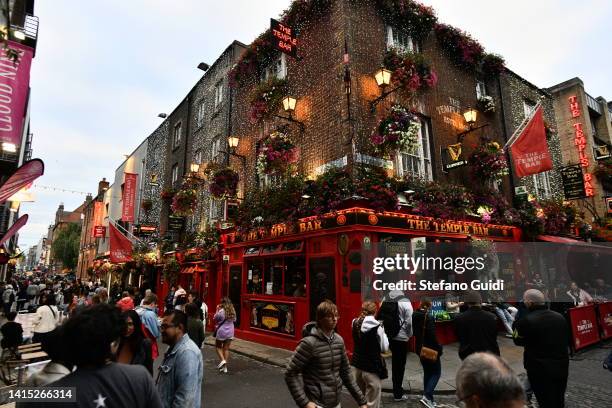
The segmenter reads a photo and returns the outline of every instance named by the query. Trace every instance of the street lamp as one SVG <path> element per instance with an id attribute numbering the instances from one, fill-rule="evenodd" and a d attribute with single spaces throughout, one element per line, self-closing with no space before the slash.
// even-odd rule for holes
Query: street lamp
<path id="1" fill-rule="evenodd" d="M 161 118 L 165 119 L 167 116 L 167 114 L 165 113 L 160 113 L 159 112 L 158 117 Z"/>
<path id="2" fill-rule="evenodd" d="M 239 143 L 239 139 L 237 136 L 231 135 L 228 138 L 228 147 L 229 147 L 228 151 L 220 151 L 220 153 L 226 154 L 229 156 L 233 156 L 238 158 L 241 159 L 241 160 L 243 167 L 246 167 L 246 156 L 235 153 Z"/>
<path id="3" fill-rule="evenodd" d="M 190 171 L 193 173 L 197 173 L 199 172 L 200 164 L 196 163 L 192 163 L 190 166 Z"/>
<path id="4" fill-rule="evenodd" d="M 382 68 L 374 73 L 374 77 L 377 84 L 383 91 L 381 95 L 377 98 L 370 102 L 370 106 L 371 112 L 375 112 L 376 106 L 389 95 L 399 89 L 401 85 L 387 91 L 384 90 L 390 85 L 391 81 L 392 71 Z"/>
<path id="5" fill-rule="evenodd" d="M 475 123 L 476 124 L 478 111 L 476 109 L 469 107 L 463 114 L 465 120 L 469 127 L 472 128 Z"/>
<path id="6" fill-rule="evenodd" d="M 295 123 L 299 125 L 301 130 L 304 131 L 305 126 L 304 123 L 293 118 L 292 115 L 295 110 L 297 102 L 296 98 L 288 95 L 283 98 L 282 102 L 283 108 L 288 114 L 288 116 L 274 115 L 276 117 Z"/>
<path id="7" fill-rule="evenodd" d="M 239 142 L 239 138 L 235 136 L 229 136 L 228 139 L 229 148 L 235 150 L 237 147 Z"/>

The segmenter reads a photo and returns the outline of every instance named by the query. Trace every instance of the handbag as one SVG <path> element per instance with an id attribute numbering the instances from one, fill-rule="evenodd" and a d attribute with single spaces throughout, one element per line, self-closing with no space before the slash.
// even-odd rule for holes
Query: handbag
<path id="1" fill-rule="evenodd" d="M 423 325 L 422 336 L 422 345 L 421 350 L 419 356 L 422 359 L 427 361 L 434 362 L 438 359 L 438 351 L 428 347 L 424 346 L 425 338 L 425 331 L 429 309 L 425 313 Z"/>
<path id="2" fill-rule="evenodd" d="M 217 338 L 217 333 L 219 329 L 227 320 L 227 318 L 223 320 L 215 329 L 213 333 L 213 337 Z"/>

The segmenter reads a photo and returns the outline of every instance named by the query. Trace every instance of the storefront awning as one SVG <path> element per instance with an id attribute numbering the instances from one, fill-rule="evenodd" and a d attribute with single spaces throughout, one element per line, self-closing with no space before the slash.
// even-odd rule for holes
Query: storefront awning
<path id="1" fill-rule="evenodd" d="M 186 266 L 182 268 L 180 273 L 183 274 L 193 274 L 194 270 L 195 270 L 195 266 Z"/>

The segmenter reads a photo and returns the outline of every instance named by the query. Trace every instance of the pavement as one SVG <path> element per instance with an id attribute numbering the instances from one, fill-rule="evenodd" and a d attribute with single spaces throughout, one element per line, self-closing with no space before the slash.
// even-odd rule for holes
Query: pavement
<path id="1" fill-rule="evenodd" d="M 226 406 L 250 408 L 260 407 L 265 408 L 294 406 L 283 379 L 284 369 L 293 352 L 239 339 L 232 341 L 231 351 L 233 356 L 229 366 L 229 381 L 227 375 L 219 374 L 216 368 L 217 360 L 214 350 L 214 338 L 208 336 L 204 346 L 205 365 L 205 376 L 203 388 L 203 401 L 207 407 Z M 612 341 L 608 341 L 576 353 L 570 361 L 570 373 L 566 397 L 566 408 L 612 407 L 612 373 L 602 368 L 602 362 L 612 349 Z M 394 402 L 391 393 L 391 379 L 383 380 L 383 405 L 390 408 L 421 407 L 419 400 L 422 394 L 422 373 L 419 361 L 414 353 L 409 353 L 403 386 L 411 398 L 405 402 Z M 458 344 L 445 345 L 442 357 L 442 375 L 435 392 L 435 399 L 440 407 L 455 407 L 455 374 L 461 362 L 457 354 Z M 522 367 L 523 349 L 514 345 L 511 339 L 500 336 L 498 340 L 502 356 L 520 376 L 526 372 Z M 341 406 L 345 408 L 357 407 L 346 391 Z M 232 404 L 225 404 L 225 399 L 219 399 L 219 394 L 231 399 Z M 391 373 L 391 362 L 389 358 L 387 364 Z M 241 399 L 244 394 L 252 398 Z M 534 397 L 534 407 L 538 407 Z"/>

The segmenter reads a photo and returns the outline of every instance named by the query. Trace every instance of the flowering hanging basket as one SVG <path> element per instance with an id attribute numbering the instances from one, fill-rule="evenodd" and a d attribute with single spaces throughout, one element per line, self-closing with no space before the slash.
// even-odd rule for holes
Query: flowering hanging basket
<path id="1" fill-rule="evenodd" d="M 164 200 L 168 201 L 172 200 L 174 196 L 176 193 L 174 190 L 170 189 L 169 189 L 161 192 L 160 197 Z"/>
<path id="2" fill-rule="evenodd" d="M 429 63 L 424 59 L 423 55 L 392 48 L 386 52 L 383 63 L 384 67 L 392 72 L 392 80 L 395 86 L 399 86 L 410 92 L 415 92 L 435 87 L 437 83 L 438 79 L 436 72 L 432 69 Z"/>
<path id="3" fill-rule="evenodd" d="M 296 147 L 286 133 L 280 132 L 273 132 L 270 136 L 263 140 L 257 160 L 257 169 L 260 174 L 285 174 L 292 171 L 298 159 L 298 152 Z"/>
<path id="4" fill-rule="evenodd" d="M 406 152 L 414 152 L 419 145 L 419 133 L 421 125 L 417 116 L 409 111 L 401 105 L 394 105 L 391 109 L 390 115 L 380 121 L 376 130 L 371 136 L 370 140 L 377 154 L 387 157 L 394 155 L 398 150 Z"/>
<path id="5" fill-rule="evenodd" d="M 196 207 L 197 203 L 197 191 L 192 188 L 187 188 L 179 190 L 174 196 L 172 203 L 171 208 L 174 214 L 180 216 L 187 216 L 192 215 Z"/>
<path id="6" fill-rule="evenodd" d="M 269 118 L 273 115 L 278 112 L 283 99 L 287 94 L 287 82 L 283 79 L 272 78 L 266 82 L 262 83 L 256 90 L 252 100 L 251 101 L 250 116 L 252 121 L 256 123 Z"/>
<path id="7" fill-rule="evenodd" d="M 493 98 L 490 96 L 486 95 L 481 97 L 478 100 L 478 106 L 480 110 L 484 113 L 494 113 L 495 111 L 495 102 Z"/>
<path id="8" fill-rule="evenodd" d="M 469 159 L 469 164 L 471 165 L 472 175 L 477 179 L 484 182 L 497 181 L 509 174 L 508 166 L 504 152 L 499 143 L 492 141 L 488 141 L 479 146 L 472 154 Z"/>
<path id="9" fill-rule="evenodd" d="M 219 168 L 211 172 L 210 177 L 209 191 L 214 198 L 219 199 L 224 199 L 236 197 L 239 180 L 239 176 L 237 172 L 229 168 Z"/>

